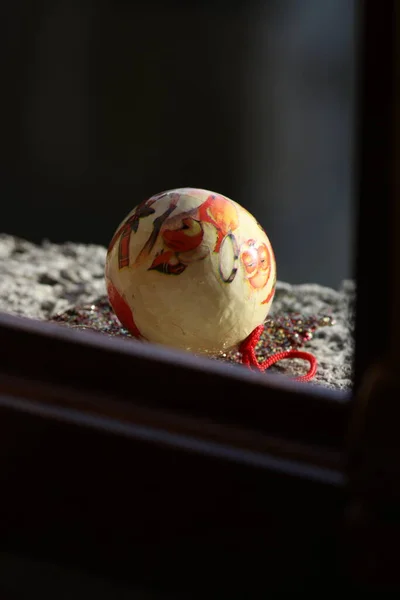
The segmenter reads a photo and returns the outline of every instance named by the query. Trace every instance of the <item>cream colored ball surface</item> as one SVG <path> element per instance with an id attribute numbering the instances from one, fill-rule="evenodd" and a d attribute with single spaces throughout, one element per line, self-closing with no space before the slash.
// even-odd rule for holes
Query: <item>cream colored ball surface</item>
<path id="1" fill-rule="evenodd" d="M 237 203 L 222 195 L 205 190 L 192 188 L 180 188 L 155 195 L 135 207 L 117 229 L 108 249 L 105 273 L 108 295 L 112 306 L 122 325 L 138 338 L 202 354 L 216 355 L 236 347 L 259 325 L 263 323 L 270 309 L 276 285 L 276 265 L 273 251 L 267 235 L 252 215 Z"/>

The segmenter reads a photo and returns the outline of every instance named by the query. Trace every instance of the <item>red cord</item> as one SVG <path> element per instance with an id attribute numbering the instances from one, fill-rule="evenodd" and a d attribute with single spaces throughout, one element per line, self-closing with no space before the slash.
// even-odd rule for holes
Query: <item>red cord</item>
<path id="1" fill-rule="evenodd" d="M 307 360 L 310 365 L 308 372 L 302 376 L 295 377 L 294 380 L 304 382 L 309 381 L 315 376 L 317 369 L 317 361 L 315 356 L 310 353 L 302 351 L 294 350 L 280 352 L 273 355 L 261 362 L 258 361 L 255 350 L 260 337 L 264 329 L 264 325 L 260 325 L 243 341 L 239 348 L 239 350 L 242 355 L 242 363 L 251 369 L 254 368 L 261 371 L 264 371 L 274 364 L 284 359 L 288 359 L 297 358 Z"/>

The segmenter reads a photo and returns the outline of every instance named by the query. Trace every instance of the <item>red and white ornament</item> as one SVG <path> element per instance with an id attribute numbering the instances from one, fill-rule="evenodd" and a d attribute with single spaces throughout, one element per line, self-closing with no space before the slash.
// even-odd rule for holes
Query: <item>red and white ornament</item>
<path id="1" fill-rule="evenodd" d="M 107 256 L 105 274 L 110 303 L 123 326 L 138 338 L 202 354 L 218 354 L 236 347 L 258 326 L 263 323 L 269 311 L 275 290 L 276 268 L 273 250 L 265 232 L 252 215 L 237 203 L 222 195 L 201 189 L 181 188 L 155 195 L 135 207 L 118 228 L 110 244 Z"/>

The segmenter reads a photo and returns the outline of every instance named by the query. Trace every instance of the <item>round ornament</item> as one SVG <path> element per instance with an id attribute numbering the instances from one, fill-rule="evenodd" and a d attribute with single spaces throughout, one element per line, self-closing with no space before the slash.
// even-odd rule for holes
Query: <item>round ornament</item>
<path id="1" fill-rule="evenodd" d="M 220 354 L 236 347 L 257 327 L 264 322 L 272 303 L 276 281 L 276 267 L 273 251 L 267 235 L 252 215 L 237 203 L 222 195 L 201 189 L 181 188 L 155 195 L 135 207 L 118 228 L 111 241 L 107 254 L 105 274 L 109 300 L 122 325 L 137 338 L 202 354 Z"/>

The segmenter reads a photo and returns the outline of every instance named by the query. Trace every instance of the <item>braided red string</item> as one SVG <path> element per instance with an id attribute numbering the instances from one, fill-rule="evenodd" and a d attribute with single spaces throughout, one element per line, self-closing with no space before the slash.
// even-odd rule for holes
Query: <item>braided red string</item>
<path id="1" fill-rule="evenodd" d="M 259 362 L 255 351 L 257 344 L 264 329 L 264 325 L 260 325 L 241 343 L 239 350 L 242 355 L 242 363 L 251 369 L 254 368 L 261 371 L 264 371 L 274 364 L 284 359 L 288 359 L 297 358 L 307 360 L 310 365 L 308 372 L 302 376 L 295 377 L 294 380 L 305 382 L 310 380 L 315 376 L 317 369 L 317 361 L 314 355 L 310 353 L 297 350 L 283 351 L 273 355 L 261 362 Z"/>

